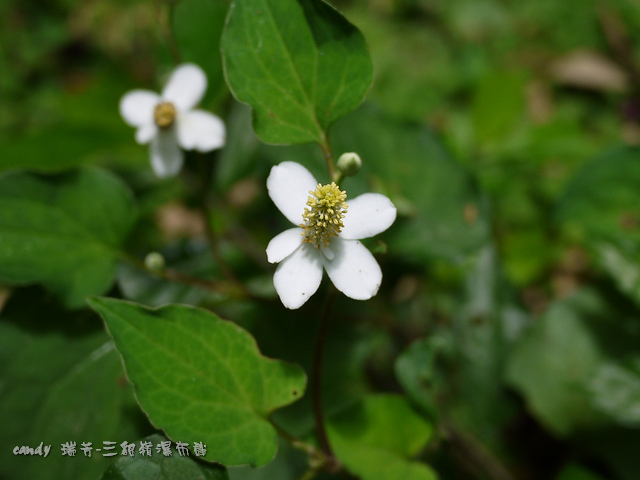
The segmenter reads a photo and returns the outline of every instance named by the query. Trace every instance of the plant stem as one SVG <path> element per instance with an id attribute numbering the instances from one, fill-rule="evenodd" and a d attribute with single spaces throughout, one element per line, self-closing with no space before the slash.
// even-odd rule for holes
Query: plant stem
<path id="1" fill-rule="evenodd" d="M 330 445 L 326 430 L 321 398 L 322 359 L 325 341 L 331 316 L 331 312 L 335 298 L 335 292 L 332 287 L 327 294 L 317 332 L 311 381 L 311 391 L 312 395 L 314 419 L 318 441 L 323 452 L 332 459 L 335 458 Z"/>
<path id="2" fill-rule="evenodd" d="M 270 423 L 276 430 L 279 436 L 291 444 L 292 447 L 305 452 L 310 456 L 320 461 L 320 463 L 326 463 L 328 457 L 314 445 L 298 438 L 282 428 L 271 419 L 269 419 Z"/>
<path id="3" fill-rule="evenodd" d="M 173 16 L 173 12 L 176 2 L 172 0 L 167 1 L 158 1 L 157 3 L 161 20 L 161 30 L 166 40 L 170 55 L 175 63 L 177 64 L 184 63 L 176 41 L 171 23 L 171 19 Z M 166 8 L 162 7 L 166 6 Z"/>
<path id="4" fill-rule="evenodd" d="M 338 178 L 338 174 L 336 172 L 335 161 L 330 143 L 328 137 L 325 135 L 322 142 L 319 145 L 323 152 L 329 176 L 332 182 L 337 182 Z"/>
<path id="5" fill-rule="evenodd" d="M 242 284 L 227 263 L 220 248 L 220 240 L 211 221 L 211 205 L 213 198 L 209 192 L 213 179 L 213 162 L 209 156 L 199 154 L 196 158 L 198 165 L 199 174 L 197 180 L 197 195 L 199 206 L 205 221 L 205 232 L 213 256 L 215 261 L 223 275 L 227 280 L 238 285 Z"/>
<path id="6" fill-rule="evenodd" d="M 472 437 L 456 428 L 448 419 L 441 422 L 441 428 L 445 438 L 457 452 L 467 465 L 470 472 L 475 473 L 479 470 L 483 472 L 490 478 L 494 480 L 515 480 L 515 478 L 498 459 L 495 458 L 488 450 Z"/>
<path id="7" fill-rule="evenodd" d="M 245 298 L 247 295 L 243 286 L 235 283 L 221 281 L 192 276 L 170 268 L 164 268 L 158 271 L 148 269 L 144 262 L 131 255 L 123 254 L 122 258 L 128 262 L 156 277 L 172 282 L 180 283 L 200 288 L 214 293 L 221 294 L 234 298 Z"/>
<path id="8" fill-rule="evenodd" d="M 204 194 L 201 203 L 201 209 L 205 218 L 206 234 L 213 257 L 223 275 L 230 281 L 240 285 L 241 283 L 224 258 L 224 257 L 220 248 L 220 238 L 217 234 L 211 220 L 211 214 L 209 206 L 209 201 Z"/>
<path id="9" fill-rule="evenodd" d="M 300 477 L 299 476 L 299 480 L 311 480 L 315 478 L 318 474 L 320 469 L 313 467 L 309 469 Z"/>

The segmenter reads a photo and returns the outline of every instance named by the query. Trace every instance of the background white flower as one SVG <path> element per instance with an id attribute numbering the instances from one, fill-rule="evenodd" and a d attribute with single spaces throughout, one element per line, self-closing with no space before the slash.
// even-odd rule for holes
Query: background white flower
<path id="1" fill-rule="evenodd" d="M 285 162 L 273 167 L 267 180 L 267 186 L 270 197 L 286 218 L 298 227 L 285 230 L 270 241 L 266 251 L 269 263 L 279 263 L 274 276 L 274 286 L 284 306 L 293 310 L 304 304 L 319 288 L 324 268 L 337 289 L 349 297 L 360 300 L 369 299 L 377 293 L 382 279 L 381 269 L 370 251 L 358 240 L 376 235 L 390 227 L 396 218 L 396 208 L 386 196 L 374 193 L 366 193 L 346 202 L 336 185 L 319 186 L 312 174 L 303 166 L 294 162 Z M 324 195 L 331 198 L 327 208 L 316 208 L 309 205 L 323 200 Z M 309 222 L 317 221 L 322 224 L 326 223 L 326 230 L 316 224 L 312 229 Z M 314 242 L 309 236 L 315 232 L 319 235 L 312 235 L 320 240 Z"/>
<path id="2" fill-rule="evenodd" d="M 181 169 L 184 159 L 184 154 L 180 147 L 189 150 L 193 149 L 203 152 L 209 151 L 222 147 L 225 142 L 225 126 L 221 119 L 211 113 L 194 108 L 203 98 L 207 85 L 207 79 L 203 70 L 195 64 L 183 64 L 173 71 L 160 96 L 153 91 L 139 89 L 131 91 L 124 95 L 120 102 L 120 113 L 126 123 L 137 128 L 135 136 L 137 142 L 141 144 L 151 143 L 150 147 L 151 163 L 156 174 L 161 177 L 175 175 Z"/>

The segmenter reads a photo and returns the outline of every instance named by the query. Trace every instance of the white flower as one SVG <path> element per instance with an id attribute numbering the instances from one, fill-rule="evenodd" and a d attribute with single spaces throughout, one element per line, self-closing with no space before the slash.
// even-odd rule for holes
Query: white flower
<path id="1" fill-rule="evenodd" d="M 386 196 L 373 193 L 363 194 L 345 203 L 346 195 L 334 184 L 320 185 L 306 168 L 296 162 L 284 162 L 273 167 L 267 180 L 267 187 L 271 199 L 288 220 L 299 226 L 284 231 L 271 240 L 266 251 L 269 263 L 279 263 L 274 276 L 274 286 L 284 306 L 291 309 L 299 308 L 315 293 L 320 284 L 324 269 L 338 290 L 351 298 L 361 300 L 369 299 L 377 293 L 382 279 L 381 269 L 370 251 L 357 240 L 379 234 L 391 226 L 396 217 L 396 208 Z"/>
<path id="2" fill-rule="evenodd" d="M 222 147 L 225 142 L 225 126 L 221 119 L 206 111 L 194 108 L 201 100 L 206 90 L 207 82 L 206 76 L 201 68 L 193 64 L 183 64 L 173 71 L 161 95 L 151 91 L 139 89 L 131 91 L 124 95 L 120 102 L 120 113 L 126 123 L 137 128 L 135 136 L 137 142 L 141 144 L 151 143 L 150 147 L 151 163 L 156 174 L 161 177 L 176 175 L 181 168 L 184 160 L 184 154 L 180 147 L 189 150 L 193 149 L 203 152 L 209 151 Z"/>

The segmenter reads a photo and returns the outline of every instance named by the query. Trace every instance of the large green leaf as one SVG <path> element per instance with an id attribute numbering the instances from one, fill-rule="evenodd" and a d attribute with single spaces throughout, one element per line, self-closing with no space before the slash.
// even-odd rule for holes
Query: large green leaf
<path id="1" fill-rule="evenodd" d="M 118 102 L 123 93 L 138 85 L 122 72 L 122 66 L 113 66 L 103 63 L 98 67 L 83 71 L 81 84 L 73 88 L 63 87 L 64 82 L 43 82 L 41 92 L 34 91 L 30 86 L 28 108 L 21 104 L 20 109 L 27 111 L 28 121 L 23 120 L 25 129 L 0 129 L 0 143 L 1 147 L 0 172 L 15 169 L 30 169 L 49 172 L 60 172 L 85 164 L 117 165 L 129 168 L 148 168 L 148 152 L 135 144 L 133 131 L 122 119 L 118 113 Z"/>
<path id="2" fill-rule="evenodd" d="M 595 258 L 599 265 L 614 278 L 620 289 L 636 301 L 640 301 L 640 147 L 623 147 L 614 149 L 586 165 L 575 177 L 558 203 L 557 219 L 572 237 L 586 246 L 595 254 Z"/>
<path id="3" fill-rule="evenodd" d="M 108 130 L 101 126 L 89 123 L 81 124 L 61 123 L 41 131 L 6 138 L 2 138 L 2 156 L 0 160 L 0 171 L 20 168 L 35 169 L 56 172 L 108 158 L 113 159 L 113 150 L 121 150 L 126 139 L 132 145 L 129 137 L 124 137 L 119 130 Z"/>
<path id="4" fill-rule="evenodd" d="M 0 392 L 0 416 L 2 423 L 0 434 L 0 477 L 18 480 L 74 478 L 97 478 L 105 469 L 112 459 L 94 451 L 91 458 L 85 457 L 80 448 L 82 442 L 91 442 L 94 448 L 101 448 L 103 441 L 130 441 L 146 433 L 137 429 L 142 415 L 135 403 L 132 390 L 127 385 L 121 362 L 113 344 L 103 330 L 88 329 L 84 319 L 61 311 L 53 305 L 36 302 L 29 296 L 20 295 L 11 301 L 0 323 L 0 374 L 2 378 Z M 26 445 L 34 448 L 41 444 L 52 447 L 47 458 L 13 455 L 13 447 Z M 77 452 L 75 457 L 61 456 L 61 443 L 76 442 Z M 64 331 L 51 330 L 51 323 L 66 325 Z"/>
<path id="5" fill-rule="evenodd" d="M 455 371 L 455 380 L 448 378 L 447 384 L 455 399 L 447 403 L 446 407 L 456 423 L 479 438 L 484 444 L 495 451 L 500 449 L 500 430 L 517 414 L 517 406 L 504 386 L 504 364 L 507 351 L 508 334 L 521 327 L 529 318 L 516 308 L 517 302 L 501 272 L 501 266 L 496 247 L 490 244 L 482 248 L 466 263 L 464 296 L 462 302 L 458 304 L 455 316 L 453 343 L 456 351 L 455 364 L 449 366 Z"/>
<path id="6" fill-rule="evenodd" d="M 191 307 L 172 305 L 154 310 L 132 303 L 105 298 L 92 298 L 89 303 L 103 318 L 124 360 L 128 376 L 134 384 L 137 398 L 152 422 L 174 440 L 192 443 L 198 440 L 209 446 L 206 459 L 228 465 L 251 464 L 259 467 L 273 459 L 277 449 L 276 431 L 266 419 L 274 410 L 293 402 L 302 396 L 306 383 L 306 377 L 302 369 L 296 365 L 262 357 L 252 336 L 235 324 L 222 320 L 212 313 Z"/>
<path id="7" fill-rule="evenodd" d="M 423 449 L 431 437 L 433 427 L 413 410 L 402 396 L 382 394 L 364 398 L 363 402 L 331 418 L 327 424 L 329 438 L 336 455 L 348 470 L 365 480 L 433 480 L 437 478 L 435 472 L 425 464 L 410 460 Z"/>
<path id="8" fill-rule="evenodd" d="M 104 293 L 112 285 L 120 249 L 136 217 L 136 208 L 131 193 L 124 184 L 108 172 L 95 169 L 85 169 L 80 171 L 52 176 L 43 176 L 25 173 L 6 174 L 0 177 L 0 278 L 10 283 L 22 284 L 36 282 L 40 283 L 59 296 L 70 307 L 82 306 L 87 295 Z"/>
<path id="9" fill-rule="evenodd" d="M 526 317 L 514 307 L 508 286 L 501 276 L 495 248 L 490 245 L 482 249 L 466 264 L 464 297 L 457 303 L 453 329 L 439 329 L 428 337 L 409 346 L 396 361 L 395 370 L 398 380 L 411 400 L 436 419 L 441 415 L 467 435 L 475 437 L 487 447 L 496 452 L 501 450 L 500 431 L 517 413 L 517 406 L 503 384 L 503 367 L 506 354 L 507 337 L 518 331 L 526 321 Z"/>
<path id="10" fill-rule="evenodd" d="M 567 299 L 554 302 L 544 314 L 515 346 L 507 370 L 507 378 L 525 397 L 533 413 L 552 431 L 564 435 L 583 429 L 610 425 L 616 422 L 627 425 L 637 420 L 638 403 L 634 396 L 638 391 L 637 373 L 624 364 L 636 351 L 640 336 L 637 327 L 636 313 L 624 304 L 624 300 L 609 293 L 607 300 L 592 289 L 583 289 Z"/>
<path id="11" fill-rule="evenodd" d="M 363 35 L 331 6 L 321 0 L 235 0 L 231 6 L 222 40 L 223 61 L 228 84 L 237 99 L 254 107 L 254 126 L 257 134 L 264 142 L 285 144 L 322 141 L 330 124 L 351 111 L 362 102 L 372 82 L 373 69 L 371 60 Z"/>
<path id="12" fill-rule="evenodd" d="M 175 39 L 183 61 L 196 63 L 206 72 L 208 83 L 206 98 L 219 99 L 226 89 L 224 80 L 220 50 L 219 46 L 228 7 L 228 3 L 223 0 L 181 0 L 175 6 L 172 13 L 172 25 Z"/>
<path id="13" fill-rule="evenodd" d="M 224 468 L 220 466 L 196 461 L 196 457 L 175 455 L 167 456 L 154 451 L 151 456 L 144 456 L 138 455 L 121 457 L 109 467 L 107 471 L 101 476 L 101 480 L 228 480 L 229 476 Z M 155 433 L 142 441 L 149 441 L 155 446 L 167 438 Z"/>

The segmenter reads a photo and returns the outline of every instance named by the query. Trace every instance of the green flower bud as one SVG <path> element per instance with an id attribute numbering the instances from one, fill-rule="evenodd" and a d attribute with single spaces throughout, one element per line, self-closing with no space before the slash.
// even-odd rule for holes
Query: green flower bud
<path id="1" fill-rule="evenodd" d="M 337 162 L 337 167 L 340 172 L 345 176 L 352 176 L 356 174 L 360 169 L 362 165 L 362 161 L 358 154 L 353 152 L 349 152 L 341 155 Z"/>
<path id="2" fill-rule="evenodd" d="M 145 266 L 149 271 L 153 272 L 158 273 L 164 270 L 165 266 L 165 259 L 160 253 L 156 252 L 150 252 L 145 258 L 144 262 Z"/>

